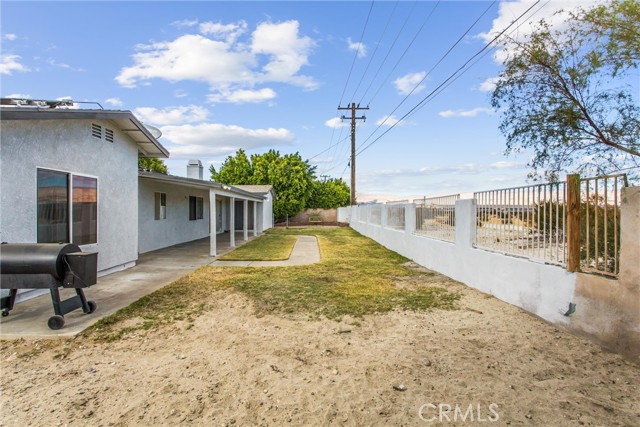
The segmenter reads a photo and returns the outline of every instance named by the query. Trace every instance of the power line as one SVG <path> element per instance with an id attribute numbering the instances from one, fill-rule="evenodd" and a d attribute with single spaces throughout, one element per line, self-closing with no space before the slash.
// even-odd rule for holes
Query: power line
<path id="1" fill-rule="evenodd" d="M 403 31 L 406 25 L 413 14 L 413 11 L 417 5 L 418 1 L 416 0 L 413 5 L 402 26 L 398 32 L 394 40 L 373 77 L 369 85 L 360 100 L 360 103 L 362 103 L 366 95 L 373 84 L 378 75 L 395 46 L 395 45 Z"/>
<path id="2" fill-rule="evenodd" d="M 395 70 L 404 57 L 415 41 L 429 20 L 435 10 L 440 3 L 440 0 L 439 0 L 427 16 L 407 47 L 405 49 L 391 70 L 387 75 L 368 103 L 371 104 L 378 94 L 391 75 Z"/>
<path id="3" fill-rule="evenodd" d="M 361 85 L 374 58 L 383 39 L 385 34 L 398 6 L 399 0 L 396 0 L 394 7 L 389 17 L 377 44 L 376 44 L 373 52 L 370 56 L 367 64 L 360 80 L 351 98 L 353 100 Z"/>
<path id="4" fill-rule="evenodd" d="M 491 8 L 497 2 L 494 0 L 482 13 L 467 29 L 436 63 L 412 89 L 388 115 L 384 119 L 360 145 L 359 148 L 365 144 L 392 116 L 416 90 L 433 71 L 452 51 L 464 38 Z"/>
<path id="5" fill-rule="evenodd" d="M 372 0 L 371 4 L 363 29 L 360 39 L 358 47 L 354 53 L 354 56 L 347 79 L 340 98 L 339 107 L 342 103 L 343 98 L 351 76 L 359 51 L 359 47 L 361 46 L 371 13 L 375 0 Z"/>
<path id="6" fill-rule="evenodd" d="M 358 151 L 357 155 L 361 154 L 379 140 L 402 121 L 414 112 L 429 100 L 433 98 L 435 94 L 439 93 L 439 90 L 455 77 L 456 79 L 460 76 L 457 76 L 467 65 L 486 50 L 511 27 L 519 20 L 538 4 L 542 0 L 537 0 L 536 2 L 506 27 L 487 44 L 470 58 L 460 67 L 439 85 L 412 108 L 395 123 L 379 136 L 363 148 Z"/>

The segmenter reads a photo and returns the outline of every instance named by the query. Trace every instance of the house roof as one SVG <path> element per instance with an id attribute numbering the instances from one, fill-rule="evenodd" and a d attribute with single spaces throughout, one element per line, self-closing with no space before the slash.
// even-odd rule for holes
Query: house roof
<path id="1" fill-rule="evenodd" d="M 121 131 L 129 136 L 137 145 L 140 157 L 169 158 L 169 152 L 130 111 L 120 110 L 80 109 L 42 108 L 20 107 L 2 107 L 0 110 L 0 120 L 65 120 L 70 119 L 93 120 L 109 120 Z"/>
<path id="2" fill-rule="evenodd" d="M 259 201 L 264 200 L 264 195 L 256 192 L 252 192 L 241 188 L 238 186 L 232 186 L 212 181 L 207 181 L 198 179 L 188 178 L 165 174 L 151 171 L 139 170 L 139 178 L 147 179 L 195 188 L 208 189 L 215 189 L 216 193 L 232 197 L 239 197 L 237 198 Z"/>
<path id="3" fill-rule="evenodd" d="M 236 185 L 235 187 L 252 193 L 264 195 L 268 194 L 270 192 L 274 193 L 272 185 Z"/>

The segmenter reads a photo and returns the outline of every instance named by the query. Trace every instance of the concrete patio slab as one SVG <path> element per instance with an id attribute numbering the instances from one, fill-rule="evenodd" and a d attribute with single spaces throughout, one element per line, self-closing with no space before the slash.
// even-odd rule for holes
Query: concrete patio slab
<path id="1" fill-rule="evenodd" d="M 217 261 L 209 255 L 209 238 L 202 239 L 139 255 L 137 266 L 98 278 L 97 284 L 84 290 L 87 299 L 97 302 L 96 312 L 86 315 L 79 309 L 65 315 L 65 324 L 62 329 L 52 330 L 47 327 L 47 320 L 54 314 L 50 296 L 46 294 L 16 304 L 9 316 L 0 318 L 0 339 L 72 337 L 78 334 L 101 319 L 127 306 L 141 298 L 165 286 L 204 265 L 222 266 L 249 266 L 253 267 L 305 265 L 321 261 L 316 238 L 312 236 L 299 236 L 289 259 L 284 261 L 261 261 L 245 262 Z M 221 255 L 234 249 L 229 246 L 229 234 L 218 236 L 218 254 Z M 76 294 L 75 290 L 60 288 L 61 299 L 66 299 Z M 241 246 L 247 242 L 236 237 L 236 247 Z"/>

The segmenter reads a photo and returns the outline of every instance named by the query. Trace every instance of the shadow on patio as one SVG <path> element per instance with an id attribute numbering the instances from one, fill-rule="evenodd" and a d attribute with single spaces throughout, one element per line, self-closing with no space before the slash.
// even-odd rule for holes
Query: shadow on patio
<path id="1" fill-rule="evenodd" d="M 0 318 L 0 338 L 7 339 L 26 337 L 41 337 L 45 338 L 74 336 L 102 318 L 107 316 L 204 265 L 210 264 L 216 259 L 209 256 L 209 237 L 141 254 L 134 267 L 97 278 L 97 284 L 84 290 L 87 299 L 97 302 L 97 310 L 88 316 L 79 309 L 65 315 L 65 326 L 59 330 L 50 330 L 47 325 L 48 318 L 54 315 L 50 294 L 48 293 L 22 302 L 18 302 L 8 316 Z M 217 252 L 219 256 L 231 251 L 229 244 L 230 232 L 217 235 Z M 242 240 L 244 232 L 240 231 L 235 234 L 236 248 L 255 238 L 250 233 L 248 241 Z M 62 299 L 75 295 L 75 290 L 59 288 Z"/>

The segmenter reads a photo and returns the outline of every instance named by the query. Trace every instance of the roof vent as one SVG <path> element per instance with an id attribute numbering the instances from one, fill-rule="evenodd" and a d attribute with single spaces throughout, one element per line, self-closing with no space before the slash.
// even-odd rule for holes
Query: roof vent
<path id="1" fill-rule="evenodd" d="M 92 122 L 91 128 L 91 132 L 92 136 L 97 138 L 100 139 L 102 138 L 102 128 L 100 125 L 93 123 Z"/>

